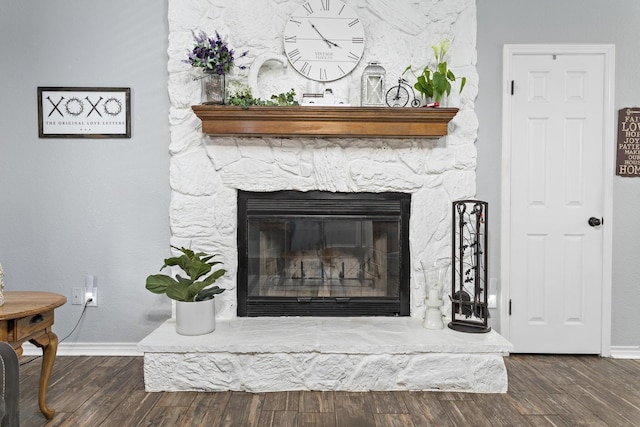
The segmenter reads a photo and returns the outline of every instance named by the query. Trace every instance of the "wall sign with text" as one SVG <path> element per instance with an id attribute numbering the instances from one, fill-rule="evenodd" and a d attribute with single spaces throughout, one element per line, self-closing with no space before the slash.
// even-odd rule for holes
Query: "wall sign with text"
<path id="1" fill-rule="evenodd" d="M 617 161 L 616 162 L 616 175 L 624 177 L 640 177 L 640 108 L 624 108 L 619 110 L 618 121 Z"/>
<path id="2" fill-rule="evenodd" d="M 44 138 L 131 138 L 130 110 L 130 88 L 90 88 L 68 87 L 38 87 L 38 123 L 39 137 Z"/>

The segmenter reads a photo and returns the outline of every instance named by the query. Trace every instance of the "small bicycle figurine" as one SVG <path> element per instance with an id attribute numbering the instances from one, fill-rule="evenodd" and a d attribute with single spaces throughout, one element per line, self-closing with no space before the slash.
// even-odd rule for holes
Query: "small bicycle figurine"
<path id="1" fill-rule="evenodd" d="M 415 96 L 415 92 L 412 86 L 411 87 L 404 78 L 400 77 L 398 80 L 398 85 L 391 88 L 387 91 L 386 96 L 386 102 L 389 107 L 405 107 L 408 103 L 410 98 L 409 93 L 409 89 L 411 92 L 411 107 L 418 107 L 421 105 L 421 101 Z"/>

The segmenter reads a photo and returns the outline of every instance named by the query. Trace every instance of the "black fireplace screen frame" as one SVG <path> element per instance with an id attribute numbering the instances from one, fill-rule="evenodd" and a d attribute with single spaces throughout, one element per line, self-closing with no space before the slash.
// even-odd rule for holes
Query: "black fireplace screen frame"
<path id="1" fill-rule="evenodd" d="M 271 316 L 330 316 L 345 317 L 368 316 L 410 316 L 410 275 L 409 224 L 411 204 L 411 195 L 404 193 L 346 193 L 314 191 L 305 192 L 295 191 L 260 192 L 249 192 L 238 190 L 238 229 L 237 236 L 238 258 L 237 285 L 237 316 L 242 317 Z M 376 297 L 352 297 L 348 298 L 326 297 L 303 298 L 275 296 L 257 296 L 249 295 L 249 219 L 267 215 L 278 215 L 283 216 L 302 215 L 320 219 L 331 219 L 347 216 L 370 219 L 395 217 L 399 222 L 399 287 L 398 296 Z"/>

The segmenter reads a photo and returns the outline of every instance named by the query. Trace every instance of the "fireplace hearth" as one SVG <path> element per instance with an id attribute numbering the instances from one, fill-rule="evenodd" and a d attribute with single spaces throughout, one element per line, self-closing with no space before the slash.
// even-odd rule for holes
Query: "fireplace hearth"
<path id="1" fill-rule="evenodd" d="M 238 316 L 406 316 L 410 315 L 409 292 L 409 217 L 411 196 L 403 193 L 347 193 L 286 191 L 258 193 L 238 191 Z"/>

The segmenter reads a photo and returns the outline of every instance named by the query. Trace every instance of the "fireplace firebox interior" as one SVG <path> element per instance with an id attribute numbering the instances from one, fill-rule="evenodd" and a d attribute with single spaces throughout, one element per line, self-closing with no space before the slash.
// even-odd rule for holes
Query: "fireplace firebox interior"
<path id="1" fill-rule="evenodd" d="M 240 191 L 238 195 L 238 316 L 409 316 L 409 254 L 408 245 L 409 229 L 410 195 L 399 193 L 343 193 L 286 191 L 266 193 L 253 193 Z"/>

